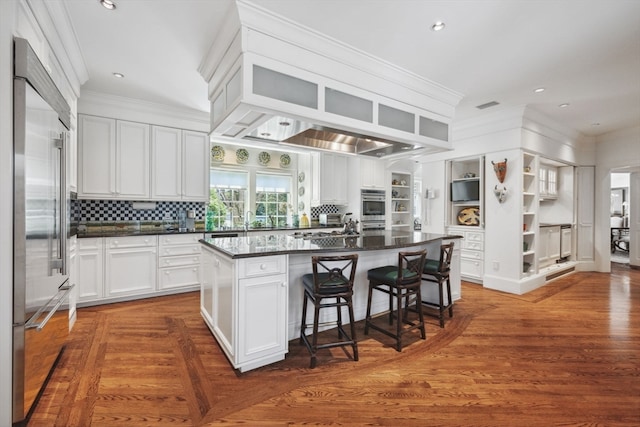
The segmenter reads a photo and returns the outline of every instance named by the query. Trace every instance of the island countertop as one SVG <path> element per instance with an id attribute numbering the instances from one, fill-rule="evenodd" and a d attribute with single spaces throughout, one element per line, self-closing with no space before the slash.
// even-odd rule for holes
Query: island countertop
<path id="1" fill-rule="evenodd" d="M 297 254 L 329 251 L 334 252 L 364 251 L 403 248 L 407 248 L 420 245 L 439 240 L 459 239 L 460 236 L 430 233 L 380 230 L 372 230 L 353 236 L 325 236 L 318 238 L 303 238 L 290 235 L 270 235 L 239 237 L 209 238 L 200 240 L 201 243 L 232 258 L 244 258 L 284 254 Z"/>

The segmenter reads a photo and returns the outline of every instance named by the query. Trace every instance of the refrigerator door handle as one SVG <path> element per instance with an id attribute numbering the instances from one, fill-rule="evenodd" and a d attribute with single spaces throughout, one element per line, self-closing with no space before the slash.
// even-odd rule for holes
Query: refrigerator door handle
<path id="1" fill-rule="evenodd" d="M 52 269 L 58 269 L 62 275 L 68 275 L 66 257 L 67 247 L 67 240 L 66 219 L 67 215 L 66 184 L 66 150 L 69 132 L 62 132 L 58 138 L 54 139 L 55 148 L 59 151 L 59 195 L 58 200 L 59 216 L 59 222 L 58 226 L 59 234 L 58 242 L 59 246 L 59 258 L 51 260 Z"/>
<path id="2" fill-rule="evenodd" d="M 47 323 L 59 308 L 75 286 L 75 283 L 70 285 L 64 285 L 60 287 L 58 293 L 51 298 L 45 305 L 41 306 L 38 310 L 25 324 L 25 329 L 35 329 L 40 332 L 45 327 Z M 52 305 L 54 305 L 50 312 L 47 315 L 41 322 L 37 323 L 38 319 L 46 308 Z"/>

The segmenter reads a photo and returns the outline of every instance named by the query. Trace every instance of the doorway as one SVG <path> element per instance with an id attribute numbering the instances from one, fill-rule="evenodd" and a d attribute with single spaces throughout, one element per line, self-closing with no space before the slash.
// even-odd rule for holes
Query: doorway
<path id="1" fill-rule="evenodd" d="M 610 217 L 610 246 L 611 254 L 610 259 L 611 263 L 630 265 L 631 236 L 629 225 L 630 218 L 631 180 L 631 173 L 619 171 L 621 172 L 612 171 L 610 175 L 610 207 L 609 211 Z"/>

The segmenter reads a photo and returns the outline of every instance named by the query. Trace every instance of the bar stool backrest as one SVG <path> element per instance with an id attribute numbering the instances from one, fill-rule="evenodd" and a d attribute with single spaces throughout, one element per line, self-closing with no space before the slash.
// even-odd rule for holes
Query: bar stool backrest
<path id="1" fill-rule="evenodd" d="M 314 280 L 314 293 L 323 295 L 332 294 L 351 293 L 355 277 L 358 255 L 352 254 L 351 255 L 333 256 L 312 256 L 312 264 Z"/>
<path id="2" fill-rule="evenodd" d="M 439 265 L 438 272 L 444 276 L 448 275 L 450 271 L 450 267 L 454 246 L 453 242 L 441 245 Z"/>
<path id="3" fill-rule="evenodd" d="M 398 252 L 398 268 L 396 281 L 398 285 L 404 285 L 411 284 L 417 281 L 420 281 L 426 258 L 427 250 L 419 250 L 421 251 L 405 252 Z"/>

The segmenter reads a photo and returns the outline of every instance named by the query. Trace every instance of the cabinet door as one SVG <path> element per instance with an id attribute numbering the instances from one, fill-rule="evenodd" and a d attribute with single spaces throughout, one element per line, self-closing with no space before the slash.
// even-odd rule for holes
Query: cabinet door
<path id="1" fill-rule="evenodd" d="M 190 131 L 182 131 L 183 143 L 183 173 L 182 177 L 183 189 L 182 200 L 204 201 L 208 203 L 210 190 L 209 177 L 209 140 L 208 135 L 203 133 Z"/>
<path id="2" fill-rule="evenodd" d="M 149 174 L 150 154 L 149 125 L 138 123 L 122 121 L 117 121 L 116 156 L 116 188 L 119 197 L 125 198 L 148 199 L 150 195 Z"/>
<path id="3" fill-rule="evenodd" d="M 213 314 L 214 334 L 231 360 L 235 360 L 235 354 L 236 342 L 234 331 L 234 320 L 235 312 L 234 307 L 237 307 L 234 295 L 234 262 L 223 257 L 216 257 L 213 269 L 215 277 L 213 291 Z"/>
<path id="4" fill-rule="evenodd" d="M 572 228 L 562 228 L 561 231 L 561 254 L 560 254 L 562 258 L 569 257 L 572 252 Z"/>
<path id="5" fill-rule="evenodd" d="M 213 252 L 205 249 L 202 254 L 202 261 L 201 265 L 202 271 L 201 290 L 200 294 L 201 314 L 210 328 L 214 327 L 213 319 L 214 317 L 213 303 L 214 301 L 213 297 L 214 283 L 217 272 L 214 267 L 217 259 Z"/>
<path id="6" fill-rule="evenodd" d="M 237 360 L 239 364 L 262 357 L 273 355 L 281 351 L 286 351 L 287 337 L 286 324 L 287 302 L 287 274 L 280 274 L 239 280 L 239 286 L 238 307 L 239 311 L 238 316 L 238 353 Z"/>
<path id="7" fill-rule="evenodd" d="M 156 287 L 157 251 L 155 246 L 153 247 L 129 248 L 123 249 L 107 250 L 105 259 L 106 263 L 105 268 L 105 281 L 106 295 L 107 297 L 130 295 L 155 291 Z"/>
<path id="8" fill-rule="evenodd" d="M 67 183 L 68 191 L 74 192 L 78 191 L 77 183 L 78 171 L 78 149 L 77 134 L 73 129 L 68 132 L 67 149 Z"/>
<path id="9" fill-rule="evenodd" d="M 319 185 L 313 188 L 312 203 L 317 204 L 324 204 L 347 205 L 347 157 L 325 153 L 315 154 L 316 158 L 312 163 L 313 167 L 314 179 Z"/>
<path id="10" fill-rule="evenodd" d="M 78 196 L 83 197 L 94 197 L 112 198 L 116 196 L 116 125 L 113 119 L 82 115 L 79 119 L 79 145 L 78 149 L 79 163 L 79 187 Z"/>
<path id="11" fill-rule="evenodd" d="M 77 263 L 76 267 L 77 273 L 77 277 L 78 297 L 79 301 L 88 301 L 100 299 L 104 296 L 103 285 L 103 258 L 102 239 L 98 238 L 94 239 L 78 239 Z"/>
<path id="12" fill-rule="evenodd" d="M 151 164 L 152 174 L 151 178 L 152 182 L 151 187 L 152 199 L 159 200 L 180 200 L 182 193 L 182 155 L 181 130 L 178 129 L 152 126 L 152 132 L 151 151 L 152 155 Z"/>
<path id="13" fill-rule="evenodd" d="M 379 189 L 384 190 L 386 182 L 385 177 L 385 166 L 383 162 L 375 159 L 360 158 L 360 165 L 361 188 L 374 189 Z"/>
<path id="14" fill-rule="evenodd" d="M 559 226 L 555 226 L 553 227 L 549 227 L 548 244 L 548 253 L 550 261 L 553 262 L 560 258 L 560 253 L 561 235 Z"/>

